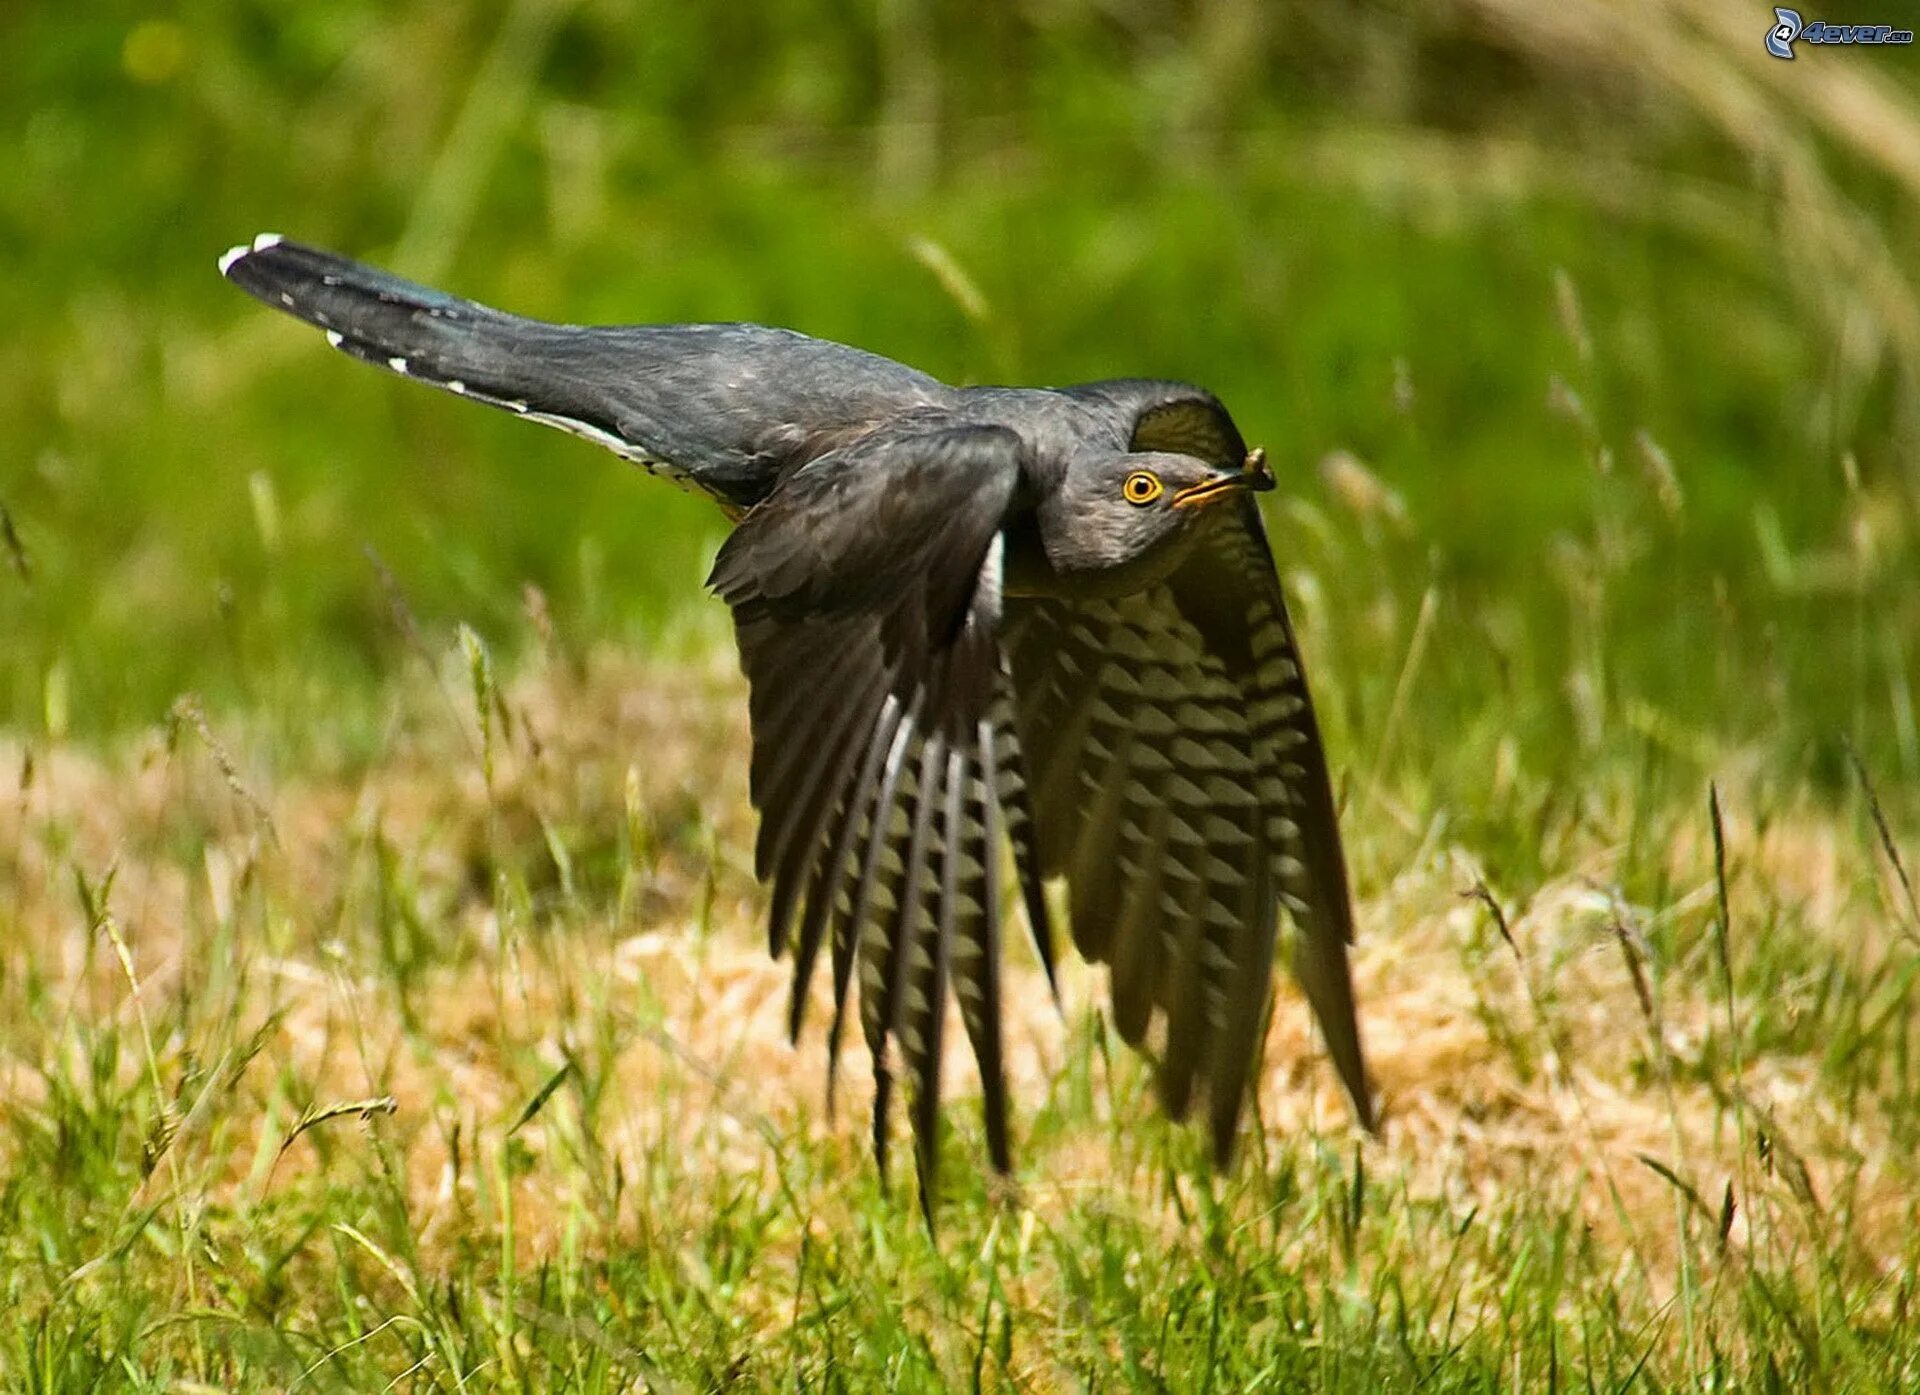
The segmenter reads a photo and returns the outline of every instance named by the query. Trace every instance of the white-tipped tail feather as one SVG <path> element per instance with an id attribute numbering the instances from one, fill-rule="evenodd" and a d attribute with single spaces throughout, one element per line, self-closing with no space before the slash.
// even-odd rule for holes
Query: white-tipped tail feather
<path id="1" fill-rule="evenodd" d="M 228 249 L 218 260 L 218 269 L 223 276 L 230 275 L 233 266 L 246 256 L 267 250 L 282 243 L 284 239 L 282 235 L 274 232 L 263 232 L 256 235 L 250 244 L 238 244 Z"/>

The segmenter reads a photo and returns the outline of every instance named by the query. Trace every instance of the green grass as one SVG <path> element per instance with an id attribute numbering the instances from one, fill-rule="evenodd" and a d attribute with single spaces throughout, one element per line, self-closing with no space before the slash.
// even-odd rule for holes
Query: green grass
<path id="1" fill-rule="evenodd" d="M 1740 7 L 1666 0 L 1623 41 L 1603 4 L 1113 6 L 651 7 L 517 0 L 468 12 L 350 3 L 307 9 L 185 3 L 8 11 L 0 119 L 19 152 L 0 209 L 0 938 L 0 1386 L 33 1389 L 447 1389 L 1888 1390 L 1919 1386 L 1916 1032 L 1920 503 L 1916 77 L 1908 54 L 1824 53 L 1769 66 Z M 1009 988 L 1019 1134 L 1013 1184 L 988 1183 L 970 1070 L 957 1074 L 937 1235 L 866 1155 L 864 1064 L 826 1111 L 822 1003 L 797 1050 L 783 1042 L 783 969 L 765 961 L 744 791 L 744 712 L 721 608 L 698 589 L 723 521 L 586 446 L 365 371 L 220 283 L 213 256 L 262 227 L 311 238 L 558 320 L 759 318 L 862 344 L 963 382 L 1170 373 L 1216 387 L 1283 474 L 1269 515 L 1329 731 L 1360 902 L 1362 1011 L 1390 1119 L 1378 1143 L 1354 1135 L 1293 996 L 1277 1006 L 1255 1137 L 1225 1176 L 1153 1108 L 1148 1072 L 1103 1030 L 1098 978 L 1076 970 L 1059 1014 L 1024 959 Z"/>
<path id="2" fill-rule="evenodd" d="M 1061 1019 L 1029 961 L 1008 987 L 1022 1133 L 1012 1188 L 987 1184 L 972 1080 L 956 1093 L 937 1234 L 921 1227 L 904 1177 L 877 1178 L 855 1119 L 823 1117 L 822 1004 L 797 1052 L 783 1042 L 783 972 L 762 957 L 736 742 L 739 688 L 722 666 L 676 676 L 562 649 L 474 711 L 456 655 L 390 693 L 380 758 L 330 776 L 266 774 L 282 738 L 261 728 L 223 737 L 183 710 L 168 742 L 46 755 L 9 809 L 8 919 L 26 944 L 0 983 L 8 1107 L 0 1126 L 0 1275 L 15 1325 L 0 1362 L 11 1386 L 433 1388 L 996 1387 L 1428 1389 L 1903 1388 L 1915 1378 L 1912 1017 L 1920 928 L 1865 808 L 1854 824 L 1745 780 L 1728 793 L 1723 883 L 1706 802 L 1659 812 L 1614 780 L 1539 820 L 1549 877 L 1484 881 L 1472 841 L 1434 827 L 1363 832 L 1360 847 L 1396 872 L 1364 889 L 1360 980 L 1390 1120 L 1379 1143 L 1355 1136 L 1291 995 L 1278 1011 L 1260 1105 L 1264 1128 L 1229 1175 L 1210 1175 L 1197 1137 L 1155 1118 L 1147 1072 L 1106 1037 L 1093 975 L 1072 973 Z M 1546 781 L 1522 772 L 1503 800 L 1530 814 L 1553 804 Z M 1460 823 L 1493 819 L 1491 788 L 1459 800 Z M 857 1117 L 868 1083 L 856 1064 L 842 1104 Z"/>

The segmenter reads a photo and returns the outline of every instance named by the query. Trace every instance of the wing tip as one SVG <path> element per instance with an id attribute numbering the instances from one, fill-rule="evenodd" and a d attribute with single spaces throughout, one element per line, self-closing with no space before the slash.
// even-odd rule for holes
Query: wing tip
<path id="1" fill-rule="evenodd" d="M 927 1178 L 923 1173 L 918 1180 L 919 1207 L 930 1238 L 937 1239 L 938 1234 L 937 1213 L 937 1181 Z"/>
<path id="2" fill-rule="evenodd" d="M 1358 1093 L 1349 1090 L 1357 1121 L 1365 1132 L 1372 1137 L 1380 1138 L 1383 1119 L 1373 1092 L 1364 1080 Z"/>

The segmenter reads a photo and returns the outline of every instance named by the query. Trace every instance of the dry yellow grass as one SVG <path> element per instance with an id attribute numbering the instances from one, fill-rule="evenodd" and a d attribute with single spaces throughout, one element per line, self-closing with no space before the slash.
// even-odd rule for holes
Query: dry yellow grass
<path id="1" fill-rule="evenodd" d="M 192 1177 L 196 1206 L 245 1206 L 385 1140 L 400 1174 L 422 1254 L 471 1243 L 488 1166 L 520 1147 L 509 1213 L 523 1263 L 665 1235 L 711 1198 L 680 1194 L 665 1209 L 597 1204 L 593 1192 L 646 1174 L 666 1149 L 683 1173 L 772 1190 L 795 1143 L 832 1163 L 807 1175 L 808 1233 L 823 1238 L 852 1223 L 843 1196 L 865 1167 L 867 1062 L 850 1048 L 837 1123 L 822 1110 L 827 1008 L 821 986 L 798 1048 L 785 1041 L 786 969 L 765 957 L 759 897 L 745 865 L 750 836 L 739 685 L 729 668 L 650 670 L 602 653 L 581 669 L 542 663 L 503 690 L 490 786 L 470 708 L 451 683 L 402 685 L 384 752 L 368 766 L 320 775 L 271 771 L 243 730 L 157 734 L 101 758 L 68 748 L 0 746 L 0 864 L 17 972 L 0 988 L 0 1098 L 31 1109 L 91 1028 L 215 1017 L 227 1023 L 217 1060 L 188 1035 L 152 1044 L 177 1091 L 170 1144 L 146 1187 Z M 1357 1137 L 1295 994 L 1281 990 L 1257 1111 L 1272 1143 L 1309 1137 L 1341 1157 L 1360 1147 L 1371 1186 L 1462 1215 L 1523 1194 L 1577 1219 L 1591 1241 L 1665 1301 L 1690 1265 L 1737 1267 L 1757 1244 L 1818 1257 L 1823 1208 L 1844 1206 L 1857 1234 L 1896 1240 L 1915 1220 L 1915 1162 L 1873 1105 L 1830 1090 L 1814 1053 L 1767 1053 L 1720 1072 L 1688 1067 L 1729 1019 L 1718 968 L 1706 957 L 1660 966 L 1638 944 L 1652 915 L 1609 892 L 1620 850 L 1595 839 L 1516 909 L 1503 939 L 1468 851 L 1430 840 L 1361 900 L 1357 986 L 1387 1123 L 1377 1142 Z M 1820 955 L 1861 963 L 1895 952 L 1887 918 L 1856 894 L 1872 849 L 1810 805 L 1757 833 L 1735 822 L 1733 898 L 1792 905 Z M 1045 1224 L 1079 1195 L 1130 1196 L 1172 1234 L 1199 1173 L 1166 1187 L 1153 1153 L 1118 1140 L 1153 1108 L 1140 1070 L 1127 1061 L 1088 1109 L 1018 1149 L 1024 1205 Z M 1025 1121 L 1049 1100 L 1104 986 L 1077 963 L 1064 975 L 1064 1015 L 1023 953 L 1007 986 L 1012 1084 Z M 1706 922 L 1716 894 L 1704 818 L 1683 820 L 1665 852 L 1677 900 L 1658 914 Z M 639 844 L 629 885 L 608 894 L 564 896 L 555 845 L 577 861 L 593 842 Z M 596 1052 L 603 1107 L 589 1127 L 570 1088 L 507 1142 L 532 1083 Z M 381 897 L 401 896 L 434 943 L 405 974 L 383 965 L 371 931 Z M 1454 1271 L 1462 1308 L 1491 1302 L 1504 1278 L 1495 1251 Z M 75 891 L 75 869 L 97 882 L 112 867 L 112 932 L 88 924 Z M 970 1060 L 948 1059 L 969 1162 L 980 1163 Z M 329 1119 L 290 1143 L 305 1110 L 390 1096 L 393 1112 Z M 1713 1236 L 1728 1188 L 1736 1204 L 1722 1245 Z M 154 1065 L 127 1050 L 116 1068 L 131 1079 Z M 218 1009 L 176 1007 L 194 994 L 231 995 Z M 1386 1249 L 1366 1266 L 1435 1262 Z M 742 1310 L 776 1306 L 785 1287 L 772 1283 Z M 525 901 L 503 892 L 510 870 L 533 888 Z M 1690 1201 L 1649 1159 L 1695 1188 Z"/>

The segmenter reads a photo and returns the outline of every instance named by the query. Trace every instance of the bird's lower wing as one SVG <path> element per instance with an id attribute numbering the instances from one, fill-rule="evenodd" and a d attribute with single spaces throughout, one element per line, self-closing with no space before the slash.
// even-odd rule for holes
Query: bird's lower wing
<path id="1" fill-rule="evenodd" d="M 981 1068 L 991 1157 L 1002 1170 L 1009 1165 L 1000 1027 L 1000 843 L 1004 833 L 1021 849 L 1026 819 L 1020 747 L 1009 722 L 1000 642 L 1004 517 L 1019 468 L 1019 441 L 1000 428 L 958 427 L 876 435 L 806 466 L 747 516 L 720 552 L 711 584 L 734 609 L 740 654 L 750 686 L 753 800 L 761 815 L 755 869 L 771 886 L 770 947 L 794 954 L 793 1030 L 797 1033 L 813 966 L 831 943 L 836 1011 L 829 1047 L 836 1062 L 848 989 L 858 969 L 860 1018 L 876 1068 L 875 1147 L 884 1167 L 895 1049 L 914 1088 L 912 1120 L 923 1205 L 935 1196 L 942 1029 L 950 984 Z M 1015 861 L 1039 909 L 1037 870 L 1029 856 Z"/>
<path id="2" fill-rule="evenodd" d="M 1073 938 L 1086 957 L 1110 966 L 1115 1025 L 1129 1043 L 1143 1044 L 1156 1020 L 1164 1025 L 1157 1079 L 1166 1109 L 1182 1118 L 1204 1084 L 1217 1157 L 1228 1157 L 1265 1022 L 1280 909 L 1295 927 L 1295 965 L 1364 1121 L 1372 1119 L 1347 973 L 1347 889 L 1324 760 L 1270 559 L 1264 583 L 1248 575 L 1266 546 L 1241 523 L 1224 529 L 1163 585 L 1115 601 L 1010 601 L 1007 630 L 1022 745 L 1031 755 L 1037 847 L 1044 874 L 1067 877 Z"/>
<path id="3" fill-rule="evenodd" d="M 1085 958 L 1110 966 L 1114 1024 L 1130 1045 L 1143 1046 L 1156 1018 L 1165 1026 L 1157 1077 L 1163 1104 L 1173 1117 L 1184 1117 L 1199 1085 L 1213 1102 L 1216 1144 L 1223 1157 L 1231 1142 L 1247 1069 L 1264 1019 L 1275 927 L 1273 890 L 1260 849 L 1255 758 L 1239 695 L 1221 661 L 1184 620 L 1165 587 L 1117 599 L 1086 602 L 1018 601 L 1009 610 L 1009 642 L 1023 745 L 1032 755 L 1036 840 L 1044 874 L 1067 878 L 1072 936 Z"/>
<path id="4" fill-rule="evenodd" d="M 1365 1128 L 1375 1127 L 1374 1103 L 1364 1061 L 1351 980 L 1349 947 L 1355 935 L 1350 886 L 1330 773 L 1301 657 L 1261 514 L 1250 497 L 1240 502 L 1233 525 L 1219 529 L 1214 547 L 1198 550 L 1172 579 L 1176 601 L 1224 658 L 1245 702 L 1259 761 L 1260 796 L 1274 881 L 1291 924 L 1290 965 L 1318 1021 L 1332 1060 Z"/>

